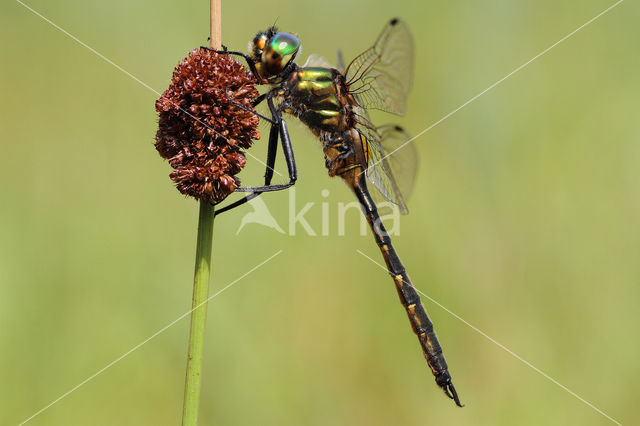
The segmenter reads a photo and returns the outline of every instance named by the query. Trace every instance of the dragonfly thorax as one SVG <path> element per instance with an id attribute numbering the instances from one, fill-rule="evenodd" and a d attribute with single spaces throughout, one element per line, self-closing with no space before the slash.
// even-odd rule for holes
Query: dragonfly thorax
<path id="1" fill-rule="evenodd" d="M 354 122 L 352 111 L 354 102 L 348 91 L 344 76 L 335 69 L 316 67 L 296 68 L 282 84 L 284 109 L 298 118 L 315 133 L 324 132 L 341 132 L 353 128 Z"/>

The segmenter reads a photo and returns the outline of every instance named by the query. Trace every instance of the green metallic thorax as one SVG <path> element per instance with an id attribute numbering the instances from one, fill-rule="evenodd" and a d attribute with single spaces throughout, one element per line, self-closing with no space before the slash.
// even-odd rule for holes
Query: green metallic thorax
<path id="1" fill-rule="evenodd" d="M 342 76 L 334 69 L 315 67 L 300 68 L 292 74 L 283 86 L 287 93 L 286 98 L 290 108 L 289 112 L 295 115 L 313 130 L 318 131 L 329 131 L 333 132 L 343 130 L 347 123 L 348 107 L 342 93 L 346 93 L 346 88 L 342 89 Z"/>

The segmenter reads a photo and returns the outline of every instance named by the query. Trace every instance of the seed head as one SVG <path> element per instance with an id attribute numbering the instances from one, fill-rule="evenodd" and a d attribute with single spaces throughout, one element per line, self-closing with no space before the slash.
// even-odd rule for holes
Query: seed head
<path id="1" fill-rule="evenodd" d="M 258 95 L 252 75 L 245 70 L 243 66 L 228 55 L 220 54 L 204 49 L 195 49 L 175 68 L 169 87 L 156 102 L 156 110 L 159 114 L 159 126 L 156 136 L 155 147 L 162 157 L 168 160 L 174 171 L 169 175 L 180 192 L 206 202 L 219 202 L 241 185 L 236 175 L 246 163 L 243 150 L 250 147 L 253 139 L 259 139 L 257 116 L 234 105 L 232 100 L 253 111 L 252 102 Z"/>

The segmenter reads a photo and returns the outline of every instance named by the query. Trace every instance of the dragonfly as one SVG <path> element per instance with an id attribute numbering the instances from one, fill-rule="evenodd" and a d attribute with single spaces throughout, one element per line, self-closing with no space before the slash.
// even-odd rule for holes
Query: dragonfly
<path id="1" fill-rule="evenodd" d="M 238 200 L 217 210 L 216 215 L 230 210 L 265 192 L 282 190 L 293 186 L 297 179 L 297 170 L 290 136 L 283 114 L 292 115 L 306 125 L 322 144 L 326 166 L 331 177 L 338 176 L 349 186 L 357 198 L 381 252 L 424 355 L 437 384 L 458 406 L 462 407 L 433 325 L 405 269 L 379 216 L 377 205 L 382 199 L 397 205 L 401 213 L 408 213 L 406 200 L 415 182 L 417 157 L 412 145 L 405 145 L 410 138 L 403 128 L 395 125 L 377 126 L 370 121 L 369 110 L 379 110 L 403 116 L 413 79 L 414 46 L 412 34 L 406 22 L 395 18 L 388 22 L 372 46 L 354 59 L 343 69 L 341 64 L 334 68 L 322 57 L 313 54 L 302 67 L 294 62 L 302 44 L 296 35 L 279 31 L 274 27 L 258 32 L 249 45 L 249 54 L 224 48 L 216 53 L 241 56 L 246 61 L 258 84 L 269 86 L 268 90 L 255 100 L 254 107 L 266 100 L 271 117 L 253 112 L 271 124 L 268 144 L 264 185 L 255 187 L 239 187 L 236 191 L 248 193 Z M 282 147 L 290 181 L 282 184 L 271 184 L 279 140 Z M 378 195 L 372 195 L 368 188 L 368 183 L 375 187 Z M 238 103 L 233 103 L 239 108 L 247 109 Z"/>

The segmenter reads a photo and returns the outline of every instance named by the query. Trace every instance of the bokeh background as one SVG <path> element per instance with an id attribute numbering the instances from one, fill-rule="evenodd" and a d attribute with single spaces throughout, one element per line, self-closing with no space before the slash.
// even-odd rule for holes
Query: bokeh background
<path id="1" fill-rule="evenodd" d="M 417 288 L 625 425 L 637 422 L 640 371 L 637 334 L 640 272 L 640 169 L 638 4 L 628 0 L 416 140 L 422 167 L 396 245 Z M 19 423 L 190 309 L 197 204 L 177 193 L 168 179 L 169 167 L 152 148 L 156 125 L 155 94 L 12 0 L 1 5 L 0 140 L 3 163 L 0 172 L 0 425 Z M 286 235 L 252 223 L 235 235 L 248 206 L 216 220 L 212 295 L 279 250 L 283 253 L 231 287 L 210 303 L 202 396 L 202 425 L 574 425 L 614 424 L 435 304 L 426 300 L 465 408 L 457 410 L 435 385 L 388 276 L 355 250 L 382 261 L 371 236 L 359 236 L 359 216 L 353 211 L 347 218 L 348 235 L 339 237 L 333 221 L 330 236 Z M 490 1 L 303 2 L 274 0 L 267 2 L 223 2 L 223 40 L 242 51 L 255 32 L 276 21 L 282 29 L 298 33 L 304 46 L 300 61 L 313 51 L 333 60 L 339 47 L 349 59 L 369 46 L 390 16 L 407 19 L 416 39 L 416 79 L 406 117 L 396 120 L 416 134 L 608 7 L 613 1 L 494 0 Z M 177 62 L 208 37 L 208 2 L 31 0 L 27 4 L 156 90 L 163 91 Z M 185 318 L 29 422 L 34 425 L 174 425 L 180 423 L 188 325 Z M 338 202 L 352 201 L 346 186 L 327 177 L 320 148 L 307 130 L 290 120 L 300 172 L 296 204 L 315 203 L 306 219 L 319 230 L 322 202 L 327 202 L 335 219 Z M 264 196 L 273 216 L 287 229 L 289 194 Z M 263 167 L 250 159 L 243 181 L 257 182 Z M 266 137 L 251 152 L 263 157 Z"/>

